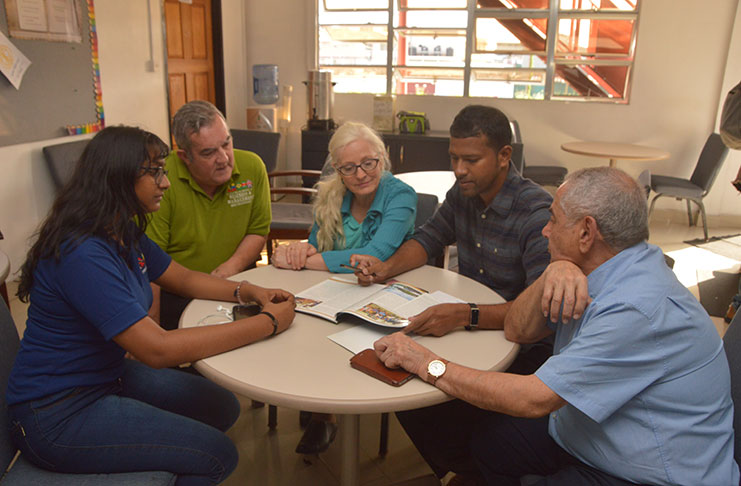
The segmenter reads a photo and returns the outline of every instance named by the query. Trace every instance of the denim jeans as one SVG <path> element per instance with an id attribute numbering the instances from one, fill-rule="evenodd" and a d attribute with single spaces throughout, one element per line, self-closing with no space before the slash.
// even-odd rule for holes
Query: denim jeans
<path id="1" fill-rule="evenodd" d="M 201 377 L 169 369 L 156 370 L 132 360 L 126 360 L 124 375 L 116 382 L 105 385 L 74 388 L 10 407 L 11 433 L 16 444 L 27 459 L 41 467 L 54 471 L 76 473 L 105 473 L 161 470 L 178 475 L 177 485 L 207 485 L 220 483 L 234 470 L 238 461 L 238 453 L 233 443 L 224 433 L 238 418 L 240 410 L 239 403 L 233 394 Z"/>

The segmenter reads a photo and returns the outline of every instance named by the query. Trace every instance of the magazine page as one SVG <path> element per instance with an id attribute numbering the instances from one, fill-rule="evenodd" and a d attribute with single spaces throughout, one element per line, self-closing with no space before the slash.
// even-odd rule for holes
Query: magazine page
<path id="1" fill-rule="evenodd" d="M 354 304 L 365 301 L 373 294 L 384 289 L 386 285 L 376 284 L 368 286 L 362 286 L 358 284 L 356 279 L 351 280 L 338 277 L 332 277 L 303 291 L 296 295 L 296 311 L 314 315 L 335 322 L 337 314 L 349 307 L 354 307 Z"/>
<path id="2" fill-rule="evenodd" d="M 402 328 L 409 324 L 409 318 L 420 313 L 429 307 L 443 303 L 459 303 L 464 301 L 440 291 L 429 294 L 425 290 L 400 282 L 395 282 L 386 286 L 382 291 L 375 293 L 359 306 L 344 311 L 345 313 L 356 316 L 375 324 L 387 327 Z"/>

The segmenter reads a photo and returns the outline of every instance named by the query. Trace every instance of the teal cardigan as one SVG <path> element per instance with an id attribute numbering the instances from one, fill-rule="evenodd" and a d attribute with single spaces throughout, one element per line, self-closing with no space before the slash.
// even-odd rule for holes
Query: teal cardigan
<path id="1" fill-rule="evenodd" d="M 390 172 L 384 172 L 381 179 L 373 201 L 361 225 L 362 238 L 359 247 L 347 249 L 337 249 L 320 253 L 330 272 L 339 273 L 350 273 L 350 270 L 342 268 L 339 264 L 348 264 L 351 254 L 365 254 L 374 256 L 385 262 L 413 233 L 416 214 L 417 195 L 413 188 L 395 177 Z M 351 214 L 350 210 L 353 194 L 348 190 L 343 199 L 341 210 L 343 218 Z M 309 238 L 309 243 L 316 247 L 318 227 L 315 220 Z"/>

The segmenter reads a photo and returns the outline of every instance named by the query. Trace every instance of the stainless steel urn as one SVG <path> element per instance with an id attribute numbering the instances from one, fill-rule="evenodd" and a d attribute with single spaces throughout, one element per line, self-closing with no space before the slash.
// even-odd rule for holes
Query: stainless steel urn
<path id="1" fill-rule="evenodd" d="M 307 87 L 308 129 L 326 130 L 330 130 L 334 128 L 334 123 L 332 119 L 332 110 L 334 98 L 333 88 L 334 84 L 331 80 L 331 71 L 311 70 L 308 73 L 308 80 L 303 82 Z"/>

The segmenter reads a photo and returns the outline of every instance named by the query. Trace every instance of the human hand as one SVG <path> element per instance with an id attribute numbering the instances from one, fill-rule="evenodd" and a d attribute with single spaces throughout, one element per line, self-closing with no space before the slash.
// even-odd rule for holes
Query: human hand
<path id="1" fill-rule="evenodd" d="M 263 307 L 270 303 L 278 303 L 294 299 L 293 294 L 282 289 L 265 288 L 250 284 L 247 290 L 249 297 Z"/>
<path id="2" fill-rule="evenodd" d="M 466 326 L 469 322 L 470 307 L 466 304 L 438 304 L 427 309 L 421 313 L 410 318 L 410 322 L 402 331 L 405 335 L 412 332 L 421 335 L 443 336 L 458 327 Z"/>
<path id="3" fill-rule="evenodd" d="M 387 264 L 376 257 L 369 255 L 353 254 L 350 258 L 350 265 L 356 268 L 355 274 L 358 279 L 358 284 L 366 286 L 375 283 L 381 283 L 392 276 Z"/>
<path id="4" fill-rule="evenodd" d="M 544 287 L 541 302 L 541 311 L 546 318 L 549 314 L 551 322 L 556 323 L 560 312 L 562 324 L 572 319 L 579 319 L 591 300 L 588 293 L 588 283 L 587 278 L 578 266 L 568 260 L 559 260 L 550 263 L 543 274 Z"/>
<path id="5" fill-rule="evenodd" d="M 292 323 L 295 317 L 295 301 L 291 295 L 291 298 L 278 302 L 269 302 L 263 306 L 262 310 L 271 314 L 275 317 L 278 323 L 278 327 L 275 333 L 280 333 L 286 330 Z"/>
<path id="6" fill-rule="evenodd" d="M 426 379 L 427 373 L 427 366 L 430 361 L 436 358 L 436 355 L 426 348 L 422 346 L 405 334 L 401 332 L 397 332 L 381 338 L 374 343 L 374 349 L 379 359 L 389 368 L 402 368 L 419 376 L 423 379 Z"/>
<path id="7" fill-rule="evenodd" d="M 291 269 L 298 270 L 303 269 L 306 265 L 307 258 L 317 253 L 317 249 L 312 245 L 307 242 L 301 241 L 293 242 L 287 245 L 285 250 L 286 254 L 286 264 L 290 266 Z"/>

